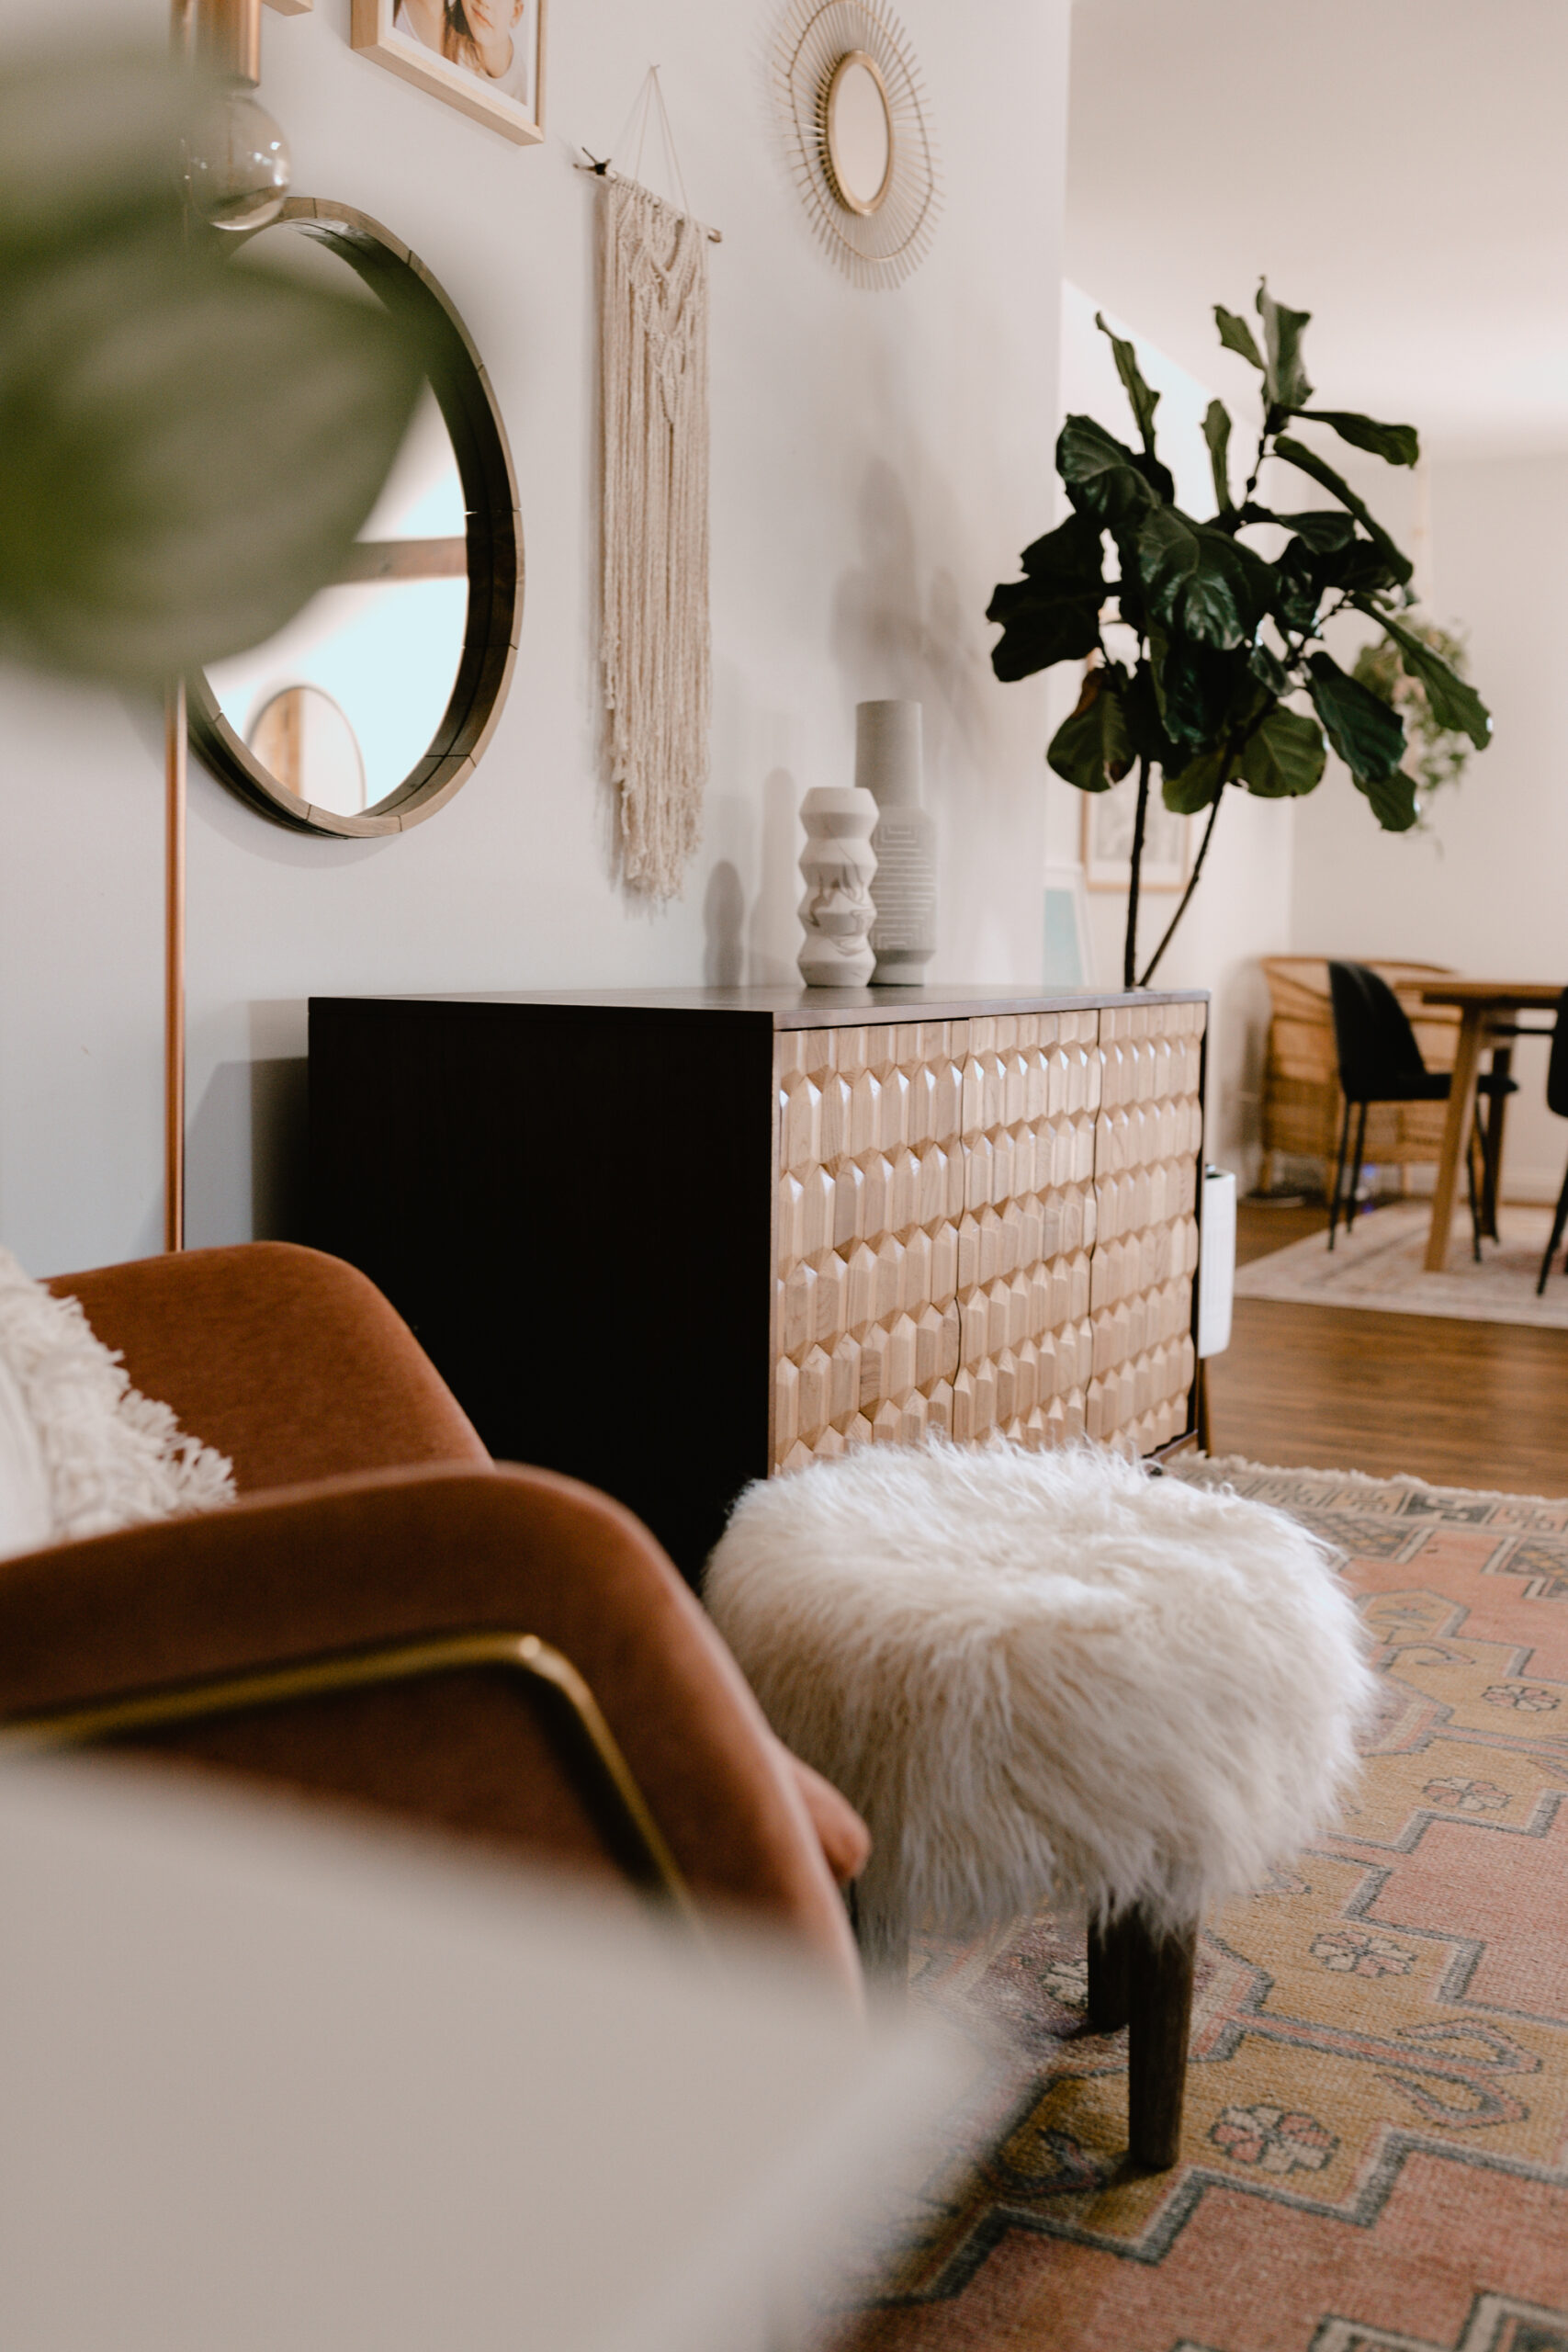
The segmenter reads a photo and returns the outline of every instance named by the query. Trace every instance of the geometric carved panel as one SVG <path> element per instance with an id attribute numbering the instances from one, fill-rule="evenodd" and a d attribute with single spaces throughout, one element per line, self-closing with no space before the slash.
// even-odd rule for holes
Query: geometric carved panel
<path id="1" fill-rule="evenodd" d="M 777 1033 L 778 1140 L 772 1464 L 785 1469 L 875 1441 L 916 1442 L 935 1426 L 964 1441 L 1000 1430 L 1023 1444 L 1048 1445 L 1084 1433 L 1144 1452 L 1184 1427 L 1193 1367 L 1190 1324 L 1197 1227 L 1192 1215 L 1201 1127 L 1198 1091 L 1203 1005 L 1168 1005 Z"/>

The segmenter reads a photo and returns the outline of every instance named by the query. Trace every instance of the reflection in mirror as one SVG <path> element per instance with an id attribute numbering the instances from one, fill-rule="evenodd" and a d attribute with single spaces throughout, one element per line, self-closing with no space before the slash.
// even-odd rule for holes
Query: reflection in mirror
<path id="1" fill-rule="evenodd" d="M 460 321 L 423 266 L 366 216 L 320 199 L 296 198 L 237 253 L 231 266 L 286 276 L 385 307 L 421 335 L 431 375 L 391 474 L 339 574 L 270 641 L 213 666 L 189 682 L 193 735 L 215 774 L 265 814 L 312 831 L 352 835 L 396 831 L 434 812 L 470 773 L 496 721 L 511 673 L 522 599 L 515 485 L 495 401 Z"/>
<path id="2" fill-rule="evenodd" d="M 251 749 L 277 783 L 301 801 L 340 815 L 361 815 L 367 808 L 367 783 L 360 748 L 352 725 L 339 705 L 318 686 L 295 684 L 274 695 L 263 707 L 247 739 Z"/>
<path id="3" fill-rule="evenodd" d="M 464 643 L 468 593 L 463 495 L 452 444 L 434 395 L 427 387 L 390 477 L 340 582 L 321 592 L 273 640 L 209 669 L 209 679 L 223 715 L 287 790 L 294 788 L 260 750 L 255 736 L 261 711 L 288 685 L 312 685 L 340 707 L 362 754 L 366 792 L 359 809 L 371 808 L 403 782 L 435 734 L 454 685 Z"/>
<path id="4" fill-rule="evenodd" d="M 863 51 L 852 51 L 840 58 L 833 73 L 826 99 L 826 127 L 830 171 L 841 200 L 850 210 L 863 216 L 874 214 L 886 199 L 893 160 L 893 130 L 886 86 L 874 61 Z"/>

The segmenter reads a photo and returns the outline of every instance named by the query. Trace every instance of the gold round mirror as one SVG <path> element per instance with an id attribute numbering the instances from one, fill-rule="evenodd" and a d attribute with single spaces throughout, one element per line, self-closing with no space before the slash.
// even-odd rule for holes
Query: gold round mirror
<path id="1" fill-rule="evenodd" d="M 864 218 L 877 213 L 886 198 L 894 164 L 894 131 L 886 85 L 874 59 L 863 50 L 852 50 L 840 58 L 832 73 L 824 100 L 824 124 L 829 166 L 836 194 L 848 209 Z"/>
<path id="2" fill-rule="evenodd" d="M 275 223 L 246 238 L 232 265 L 302 277 L 380 304 L 416 330 L 428 355 L 429 381 L 395 465 L 342 573 L 267 643 L 212 666 L 187 682 L 193 741 L 214 774 L 260 812 L 300 831 L 348 837 L 392 833 L 429 817 L 461 787 L 489 741 L 510 684 L 522 613 L 522 550 L 515 484 L 502 421 L 479 358 L 451 302 L 419 260 L 367 215 L 322 199 L 292 198 Z"/>

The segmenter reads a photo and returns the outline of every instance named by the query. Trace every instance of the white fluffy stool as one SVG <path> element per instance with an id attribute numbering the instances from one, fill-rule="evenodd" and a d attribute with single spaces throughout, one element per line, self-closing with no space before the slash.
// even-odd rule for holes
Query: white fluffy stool
<path id="1" fill-rule="evenodd" d="M 1247 1889 L 1326 1824 L 1355 1769 L 1355 1734 L 1376 1691 L 1353 1605 L 1319 1541 L 1273 1509 L 1144 1470 L 1096 1447 L 1043 1453 L 934 1443 L 919 1448 L 869 1447 L 749 1487 L 709 1563 L 704 1598 L 778 1734 L 849 1796 L 873 1829 L 873 1855 L 858 1891 L 857 1923 L 868 1960 L 897 1966 L 913 1928 L 964 1937 L 999 1928 L 1050 1900 L 1083 1907 L 1090 1922 L 1090 2022 L 1103 2031 L 1130 2021 L 1130 2142 L 1135 2159 L 1159 2167 L 1176 2160 L 1197 1921 L 1203 1903 Z"/>

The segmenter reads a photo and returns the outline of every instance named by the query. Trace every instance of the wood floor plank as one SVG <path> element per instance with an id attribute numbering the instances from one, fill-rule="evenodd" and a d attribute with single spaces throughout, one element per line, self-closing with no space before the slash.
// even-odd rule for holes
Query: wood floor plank
<path id="1" fill-rule="evenodd" d="M 1376 1476 L 1410 1473 L 1437 1483 L 1553 1496 L 1568 1495 L 1568 1331 L 1237 1299 L 1230 1350 L 1209 1363 L 1212 1450 L 1280 1466 L 1359 1469 Z M 1322 1226 L 1322 1211 L 1251 1209 L 1244 1204 L 1238 1224 L 1238 1258 L 1244 1263 Z"/>

